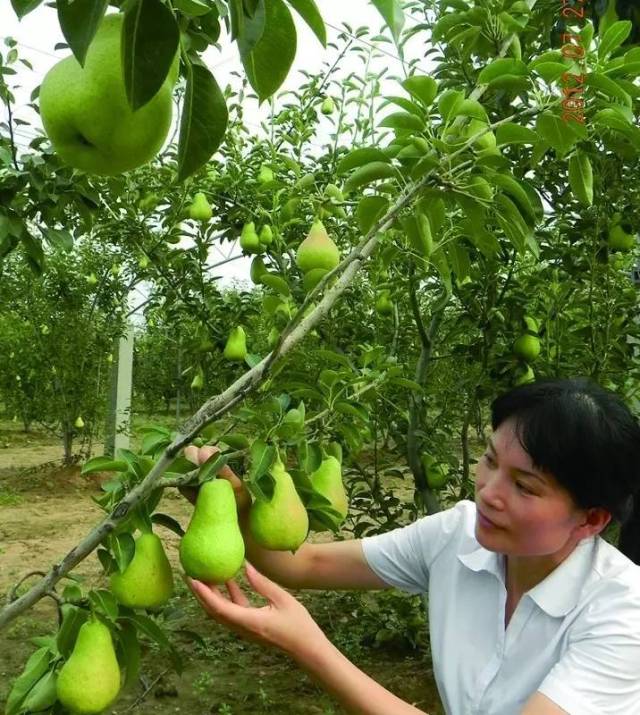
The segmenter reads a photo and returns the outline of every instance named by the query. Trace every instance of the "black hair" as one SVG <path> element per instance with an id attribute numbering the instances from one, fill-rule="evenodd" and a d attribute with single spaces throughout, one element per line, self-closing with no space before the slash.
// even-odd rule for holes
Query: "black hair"
<path id="1" fill-rule="evenodd" d="M 504 420 L 514 418 L 517 437 L 537 469 L 550 473 L 572 497 L 576 507 L 585 510 L 594 507 L 605 508 L 621 526 L 617 548 L 635 563 L 640 564 L 640 423 L 620 397 L 587 378 L 547 378 L 519 386 L 497 397 L 491 404 L 491 422 L 494 432 Z"/>

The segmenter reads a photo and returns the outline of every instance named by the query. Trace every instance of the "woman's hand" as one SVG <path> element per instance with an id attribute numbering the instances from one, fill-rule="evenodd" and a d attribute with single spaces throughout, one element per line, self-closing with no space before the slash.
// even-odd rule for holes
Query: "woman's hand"
<path id="1" fill-rule="evenodd" d="M 228 593 L 228 598 L 223 595 L 219 588 L 187 577 L 186 582 L 205 611 L 215 620 L 247 640 L 278 648 L 295 657 L 314 650 L 320 643 L 327 640 L 325 635 L 302 604 L 285 590 L 256 570 L 250 563 L 246 561 L 245 570 L 250 586 L 258 593 L 268 599 L 268 604 L 261 607 L 254 607 L 235 581 L 231 580 L 225 583 Z"/>
<path id="2" fill-rule="evenodd" d="M 236 500 L 238 511 L 242 511 L 248 508 L 251 504 L 251 498 L 243 483 L 228 465 L 224 465 L 218 472 L 219 476 L 228 480 L 231 484 L 233 488 Z M 211 456 L 220 452 L 218 447 L 211 445 L 207 445 L 200 447 L 194 445 L 190 445 L 184 448 L 184 455 L 186 459 L 199 466 L 205 463 Z M 194 505 L 198 494 L 198 487 L 185 486 L 179 488 L 180 493 Z"/>

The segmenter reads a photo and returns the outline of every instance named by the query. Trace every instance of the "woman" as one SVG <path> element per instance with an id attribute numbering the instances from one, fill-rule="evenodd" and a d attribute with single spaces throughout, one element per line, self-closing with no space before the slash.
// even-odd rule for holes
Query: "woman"
<path id="1" fill-rule="evenodd" d="M 640 565 L 640 498 L 640 452 L 640 424 L 616 395 L 585 379 L 553 379 L 523 385 L 497 398 L 491 406 L 492 435 L 476 470 L 475 503 L 464 499 L 451 508 L 382 535 L 326 544 L 305 544 L 295 553 L 265 551 L 251 539 L 247 526 L 247 496 L 239 479 L 227 468 L 222 475 L 234 483 L 247 550 L 246 576 L 252 588 L 270 601 L 267 606 L 254 609 L 235 582 L 227 582 L 228 599 L 217 587 L 186 579 L 206 613 L 242 636 L 284 650 L 350 712 L 372 715 L 406 715 L 423 712 L 390 693 L 349 662 L 328 640 L 306 610 L 295 598 L 260 572 L 289 589 L 379 589 L 395 587 L 411 593 L 428 593 L 430 634 L 434 671 L 444 708 L 449 715 L 632 715 L 640 712 Z M 599 536 L 612 519 L 623 523 L 618 549 Z M 215 448 L 187 448 L 189 457 L 198 464 L 205 460 Z"/>

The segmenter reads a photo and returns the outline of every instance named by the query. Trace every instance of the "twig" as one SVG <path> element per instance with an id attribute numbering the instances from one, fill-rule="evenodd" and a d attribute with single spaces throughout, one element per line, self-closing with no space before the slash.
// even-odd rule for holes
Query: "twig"
<path id="1" fill-rule="evenodd" d="M 148 685 L 144 691 L 124 712 L 128 712 L 132 710 L 143 701 L 151 690 L 161 679 L 165 675 L 171 670 L 168 668 L 163 671 Z"/>

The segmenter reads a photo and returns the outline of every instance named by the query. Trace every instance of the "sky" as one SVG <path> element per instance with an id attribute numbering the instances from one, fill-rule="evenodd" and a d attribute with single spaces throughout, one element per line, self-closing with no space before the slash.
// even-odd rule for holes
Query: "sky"
<path id="1" fill-rule="evenodd" d="M 25 149 L 29 142 L 41 129 L 39 116 L 28 107 L 31 93 L 40 83 L 48 70 L 59 60 L 69 55 L 69 49 L 56 50 L 55 45 L 64 41 L 54 9 L 42 5 L 19 21 L 6 1 L 1 9 L 0 38 L 12 37 L 17 41 L 20 55 L 34 66 L 32 72 L 21 64 L 15 65 L 18 75 L 9 78 L 16 98 L 15 117 L 31 122 L 33 126 L 17 127 L 17 143 Z M 343 28 L 342 23 L 347 23 L 353 31 L 360 27 L 368 27 L 372 35 L 382 31 L 390 38 L 390 33 L 384 27 L 382 18 L 369 0 L 316 0 L 327 26 L 328 43 L 335 40 Z M 293 12 L 298 32 L 297 54 L 293 67 L 281 91 L 294 88 L 305 80 L 298 70 L 314 73 L 321 70 L 324 61 L 336 53 L 329 48 L 325 50 L 304 22 Z M 209 48 L 203 57 L 222 88 L 228 83 L 237 86 L 238 80 L 232 73 L 244 74 L 235 43 L 230 43 L 223 30 L 220 42 L 221 49 Z M 249 281 L 250 257 L 242 257 L 216 269 L 215 274 L 220 276 L 221 285 L 227 285 L 236 280 Z M 248 126 L 257 131 L 267 109 L 266 105 L 259 109 L 256 100 L 247 99 L 245 103 L 244 113 Z M 394 58 L 395 50 L 391 43 L 380 45 L 384 64 L 393 73 L 400 74 L 400 63 Z M 235 246 L 210 257 L 212 263 L 240 254 L 239 248 Z M 3 104 L 0 109 L 0 121 L 7 121 L 6 109 Z M 325 132 L 332 126 L 327 122 Z M 4 41 L 0 51 L 5 52 Z"/>

